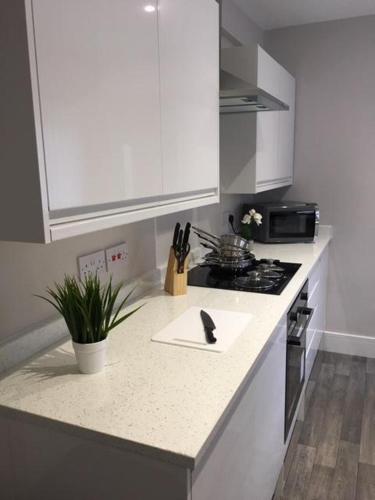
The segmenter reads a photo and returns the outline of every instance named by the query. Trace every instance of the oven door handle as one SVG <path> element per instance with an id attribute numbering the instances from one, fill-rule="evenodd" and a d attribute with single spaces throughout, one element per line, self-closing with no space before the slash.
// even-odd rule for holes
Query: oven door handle
<path id="1" fill-rule="evenodd" d="M 310 322 L 314 312 L 313 308 L 306 307 L 302 307 L 298 312 L 302 315 L 304 316 L 304 320 L 302 324 L 298 327 L 298 331 L 295 334 L 293 333 L 289 335 L 287 340 L 289 344 L 300 345 L 301 343 L 301 338 L 304 333 L 306 330 Z"/>

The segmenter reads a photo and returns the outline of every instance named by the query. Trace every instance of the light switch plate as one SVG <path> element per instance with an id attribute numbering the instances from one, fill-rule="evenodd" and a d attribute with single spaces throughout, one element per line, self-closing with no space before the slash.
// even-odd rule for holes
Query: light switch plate
<path id="1" fill-rule="evenodd" d="M 78 260 L 79 272 L 81 281 L 84 281 L 86 277 L 90 274 L 94 276 L 95 274 L 100 278 L 104 278 L 106 271 L 106 262 L 104 250 L 102 250 L 95 253 L 79 257 Z"/>
<path id="2" fill-rule="evenodd" d="M 109 274 L 114 276 L 119 273 L 119 272 L 127 262 L 128 256 L 127 244 L 124 242 L 113 247 L 106 249 L 106 257 L 107 269 Z"/>

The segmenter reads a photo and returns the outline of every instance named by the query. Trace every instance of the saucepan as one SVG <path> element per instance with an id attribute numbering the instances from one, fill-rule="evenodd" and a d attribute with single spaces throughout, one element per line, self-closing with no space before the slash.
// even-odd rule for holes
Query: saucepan
<path id="1" fill-rule="evenodd" d="M 232 234 L 226 234 L 219 237 L 206 231 L 194 226 L 192 226 L 195 232 L 201 240 L 209 244 L 216 249 L 217 253 L 224 257 L 231 258 L 240 258 L 245 256 L 250 253 L 249 250 L 249 244 L 247 240 L 238 235 Z"/>

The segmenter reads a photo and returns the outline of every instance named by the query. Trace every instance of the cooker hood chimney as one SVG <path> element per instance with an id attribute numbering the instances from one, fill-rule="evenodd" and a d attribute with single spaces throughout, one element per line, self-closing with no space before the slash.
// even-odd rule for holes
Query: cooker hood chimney
<path id="1" fill-rule="evenodd" d="M 289 106 L 273 94 L 272 87 L 275 83 L 272 78 L 280 66 L 274 59 L 272 59 L 258 44 L 250 47 L 235 47 L 221 50 L 220 93 L 220 113 L 235 113 L 269 111 L 285 111 L 289 110 Z"/>

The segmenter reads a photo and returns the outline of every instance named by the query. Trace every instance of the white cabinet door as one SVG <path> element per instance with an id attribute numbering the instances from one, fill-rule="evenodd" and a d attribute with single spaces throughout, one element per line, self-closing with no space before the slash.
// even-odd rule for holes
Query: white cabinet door
<path id="1" fill-rule="evenodd" d="M 222 431 L 218 440 L 208 456 L 202 459 L 203 465 L 197 467 L 197 472 L 193 472 L 192 499 L 197 500 L 268 500 L 272 498 L 284 457 L 285 364 L 286 356 L 286 325 L 285 317 L 273 336 L 272 343 L 267 354 L 260 360 L 254 376 L 244 393 L 239 403 Z"/>
<path id="2" fill-rule="evenodd" d="M 280 177 L 278 169 L 279 168 L 278 161 L 279 129 L 279 115 L 283 112 L 273 111 L 261 112 L 257 114 L 256 145 L 256 192 L 269 189 L 268 185 Z"/>
<path id="3" fill-rule="evenodd" d="M 160 131 L 160 117 L 157 10 L 148 13 L 144 8 L 145 3 L 138 0 L 33 0 L 33 9 L 37 62 L 50 211 L 55 210 L 104 204 L 162 194 Z M 155 0 L 150 0 L 148 4 L 155 4 Z"/>
<path id="4" fill-rule="evenodd" d="M 280 178 L 286 180 L 289 178 L 293 179 L 294 153 L 295 118 L 295 80 L 284 68 L 280 67 L 279 76 L 281 99 L 289 105 L 289 111 L 279 112 L 279 126 L 278 149 L 278 174 Z"/>
<path id="5" fill-rule="evenodd" d="M 258 113 L 257 120 L 257 161 L 256 184 L 256 192 L 262 191 L 283 185 L 287 185 L 292 183 L 293 176 L 294 142 L 295 98 L 295 80 L 283 67 L 262 51 L 259 56 L 264 55 L 259 59 L 268 64 L 259 64 L 260 75 L 257 76 L 264 82 L 264 88 L 290 106 L 288 111 L 282 111 Z"/>
<path id="6" fill-rule="evenodd" d="M 159 0 L 159 32 L 162 122 L 163 177 L 164 193 L 168 194 L 218 188 L 219 158 L 219 49 L 219 4 L 214 0 Z"/>

